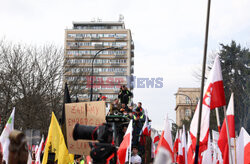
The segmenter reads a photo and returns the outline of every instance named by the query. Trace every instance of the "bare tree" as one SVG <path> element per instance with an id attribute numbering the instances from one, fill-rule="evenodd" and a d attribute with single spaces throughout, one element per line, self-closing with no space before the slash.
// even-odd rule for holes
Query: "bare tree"
<path id="1" fill-rule="evenodd" d="M 1 124 L 1 128 L 3 127 L 13 107 L 16 107 L 15 122 L 15 127 L 19 129 L 40 129 L 43 134 L 48 130 L 51 112 L 54 111 L 58 115 L 62 108 L 62 94 L 63 64 L 63 52 L 62 48 L 59 48 L 54 45 L 45 45 L 41 47 L 23 45 L 21 44 L 14 44 L 1 39 L 0 44 L 0 104 Z"/>

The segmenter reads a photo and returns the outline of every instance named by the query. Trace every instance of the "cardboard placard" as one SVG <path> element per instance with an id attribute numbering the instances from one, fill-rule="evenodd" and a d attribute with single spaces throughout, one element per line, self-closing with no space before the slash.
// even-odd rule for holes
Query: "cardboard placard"
<path id="1" fill-rule="evenodd" d="M 66 125 L 67 139 L 67 144 L 69 153 L 80 155 L 89 155 L 90 151 L 89 141 L 90 142 L 94 142 L 91 140 L 79 140 L 75 141 L 73 138 L 73 129 L 76 123 L 78 123 L 81 125 L 99 126 L 105 122 L 105 115 L 106 111 L 105 102 L 103 101 L 97 101 L 93 102 L 89 102 L 73 103 L 65 104 Z"/>

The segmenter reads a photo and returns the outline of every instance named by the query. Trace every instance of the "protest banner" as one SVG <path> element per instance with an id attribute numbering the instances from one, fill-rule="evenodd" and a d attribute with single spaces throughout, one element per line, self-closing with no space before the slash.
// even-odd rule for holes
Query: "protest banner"
<path id="1" fill-rule="evenodd" d="M 89 102 L 73 103 L 65 104 L 66 124 L 67 140 L 67 144 L 69 152 L 69 153 L 81 155 L 89 155 L 90 151 L 89 141 L 90 142 L 94 142 L 91 140 L 79 140 L 75 141 L 73 138 L 73 130 L 76 123 L 78 123 L 81 125 L 98 126 L 104 123 L 105 121 L 105 112 L 106 110 L 104 101 L 95 101 L 93 102 Z"/>

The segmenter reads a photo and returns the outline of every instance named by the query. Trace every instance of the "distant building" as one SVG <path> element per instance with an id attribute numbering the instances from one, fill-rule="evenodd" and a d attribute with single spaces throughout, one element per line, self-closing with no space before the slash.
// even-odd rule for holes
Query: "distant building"
<path id="1" fill-rule="evenodd" d="M 197 105 L 200 95 L 200 88 L 179 88 L 176 94 L 176 105 L 175 109 L 176 113 L 176 123 L 178 126 L 182 126 L 182 120 L 186 119 L 187 120 L 191 117 L 194 112 L 195 109 Z"/>
<path id="2" fill-rule="evenodd" d="M 129 85 L 132 83 L 131 78 L 134 72 L 134 42 L 133 42 L 130 29 L 126 29 L 124 23 L 122 20 L 115 22 L 105 22 L 98 20 L 99 21 L 81 22 L 73 22 L 73 29 L 65 29 L 65 53 L 64 57 L 65 61 L 64 69 L 65 67 L 64 79 L 69 85 L 73 94 L 77 94 L 79 101 L 89 101 L 90 97 L 91 66 L 94 55 L 100 50 L 106 48 L 120 48 L 118 49 L 108 49 L 99 53 L 94 61 L 94 73 L 93 100 L 96 100 L 99 93 L 106 97 L 108 101 L 114 100 L 117 96 L 121 85 L 125 85 L 129 84 L 128 87 L 131 91 L 133 88 Z M 74 88 L 77 92 L 73 92 Z"/>

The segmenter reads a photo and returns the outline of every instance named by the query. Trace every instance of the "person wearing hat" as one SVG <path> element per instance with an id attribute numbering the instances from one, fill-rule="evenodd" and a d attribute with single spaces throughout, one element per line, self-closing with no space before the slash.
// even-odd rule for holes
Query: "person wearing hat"
<path id="1" fill-rule="evenodd" d="M 137 146 L 133 146 L 132 148 L 132 152 L 131 163 L 134 164 L 141 164 L 142 161 L 140 156 L 138 154 L 138 150 Z"/>

